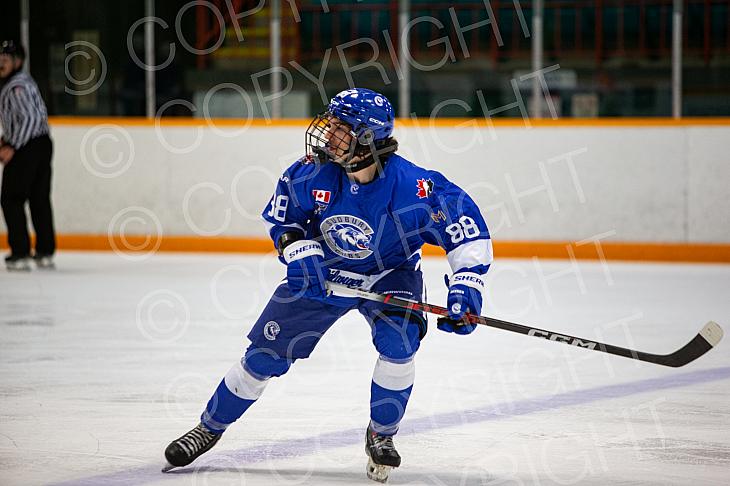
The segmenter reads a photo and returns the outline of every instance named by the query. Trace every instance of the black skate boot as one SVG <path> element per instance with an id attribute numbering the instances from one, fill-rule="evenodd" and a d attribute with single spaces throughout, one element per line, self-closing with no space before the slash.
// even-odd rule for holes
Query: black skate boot
<path id="1" fill-rule="evenodd" d="M 391 469 L 400 465 L 401 459 L 393 444 L 392 436 L 388 436 L 380 435 L 373 431 L 369 426 L 366 433 L 366 452 L 369 458 L 366 471 L 368 478 L 382 483 L 386 483 Z"/>
<path id="2" fill-rule="evenodd" d="M 218 441 L 222 434 L 216 434 L 211 432 L 201 423 L 191 430 L 179 438 L 169 444 L 165 451 L 165 456 L 169 464 L 163 468 L 161 472 L 167 472 L 174 468 L 188 465 L 201 455 L 211 449 Z"/>
<path id="3" fill-rule="evenodd" d="M 31 271 L 30 258 L 27 256 L 11 254 L 5 257 L 6 270 L 11 271 Z"/>
<path id="4" fill-rule="evenodd" d="M 34 254 L 33 259 L 37 268 L 43 270 L 55 270 L 55 265 L 52 254 Z"/>

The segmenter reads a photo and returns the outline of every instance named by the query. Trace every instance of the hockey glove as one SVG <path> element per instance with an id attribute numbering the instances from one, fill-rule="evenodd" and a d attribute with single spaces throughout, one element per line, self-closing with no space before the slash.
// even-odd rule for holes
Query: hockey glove
<path id="1" fill-rule="evenodd" d="M 447 307 L 449 311 L 449 317 L 442 317 L 437 320 L 437 326 L 440 330 L 464 335 L 469 334 L 475 330 L 477 324 L 470 324 L 463 319 L 465 313 L 480 314 L 482 305 L 482 294 L 484 287 L 484 277 L 474 272 L 462 271 L 454 274 L 450 279 L 445 274 L 444 279 L 449 291 L 447 299 Z"/>
<path id="2" fill-rule="evenodd" d="M 282 252 L 282 256 L 287 264 L 287 273 L 288 287 L 293 294 L 304 297 L 316 299 L 322 299 L 326 297 L 326 291 L 325 284 L 328 271 L 324 264 L 324 254 L 320 243 L 313 240 L 299 240 L 288 245 Z"/>

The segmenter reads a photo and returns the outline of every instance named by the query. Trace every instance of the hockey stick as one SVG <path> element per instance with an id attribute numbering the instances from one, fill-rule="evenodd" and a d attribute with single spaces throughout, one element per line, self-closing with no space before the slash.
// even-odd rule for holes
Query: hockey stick
<path id="1" fill-rule="evenodd" d="M 723 330 L 715 321 L 709 321 L 692 340 L 675 352 L 664 355 L 653 354 L 589 340 L 497 319 L 468 313 L 464 316 L 470 323 L 479 324 L 508 331 L 567 344 L 591 350 L 656 364 L 673 367 L 681 367 L 695 360 L 717 345 L 723 337 Z M 430 313 L 442 316 L 447 316 L 449 312 L 446 308 L 420 302 L 413 301 L 389 294 L 381 294 L 350 287 L 338 283 L 327 282 L 327 289 L 342 295 L 353 296 L 411 310 Z"/>

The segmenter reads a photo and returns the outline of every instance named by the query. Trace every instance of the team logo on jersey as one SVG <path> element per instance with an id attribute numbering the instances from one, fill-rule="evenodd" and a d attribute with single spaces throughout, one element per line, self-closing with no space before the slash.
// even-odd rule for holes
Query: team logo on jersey
<path id="1" fill-rule="evenodd" d="M 280 331 L 280 327 L 278 323 L 274 321 L 270 321 L 265 324 L 263 332 L 264 336 L 267 340 L 274 341 L 279 333 Z"/>
<path id="2" fill-rule="evenodd" d="M 433 191 L 434 184 L 431 179 L 417 179 L 417 195 L 419 199 L 428 198 Z"/>
<path id="3" fill-rule="evenodd" d="M 362 259 L 366 258 L 373 253 L 370 245 L 372 236 L 374 232 L 367 222 L 354 216 L 348 215 L 336 215 L 324 219 L 320 225 L 321 232 L 330 250 L 342 257 L 350 259 Z"/>

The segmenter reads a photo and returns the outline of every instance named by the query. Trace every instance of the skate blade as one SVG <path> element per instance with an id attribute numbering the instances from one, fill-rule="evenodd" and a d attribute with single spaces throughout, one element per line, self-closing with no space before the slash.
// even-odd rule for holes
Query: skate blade
<path id="1" fill-rule="evenodd" d="M 28 266 L 6 266 L 7 271 L 10 272 L 31 272 L 31 268 L 29 264 Z"/>
<path id="2" fill-rule="evenodd" d="M 389 466 L 376 464 L 369 458 L 366 470 L 368 478 L 377 482 L 386 483 L 393 466 Z"/>
<path id="3" fill-rule="evenodd" d="M 170 471 L 178 468 L 182 466 L 175 466 L 169 463 L 166 463 L 166 464 L 161 470 L 162 473 L 166 473 Z"/>

